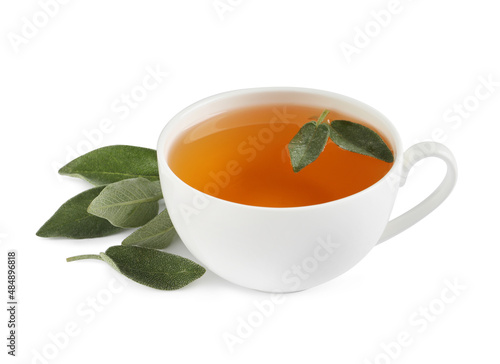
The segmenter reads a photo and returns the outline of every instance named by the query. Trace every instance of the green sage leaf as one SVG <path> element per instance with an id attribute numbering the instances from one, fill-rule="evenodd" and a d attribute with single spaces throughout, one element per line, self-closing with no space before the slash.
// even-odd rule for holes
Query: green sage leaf
<path id="1" fill-rule="evenodd" d="M 68 262 L 85 259 L 96 259 L 105 261 L 109 264 L 116 270 L 132 280 L 144 285 L 161 290 L 174 290 L 179 289 L 199 278 L 206 272 L 205 268 L 186 258 L 176 255 L 152 249 L 136 246 L 126 246 L 121 245 L 108 248 L 105 253 L 98 255 L 85 255 L 68 258 Z"/>
<path id="2" fill-rule="evenodd" d="M 134 178 L 113 183 L 106 186 L 102 191 L 90 204 L 87 211 L 92 214 L 106 219 L 115 226 L 126 228 L 138 227 L 143 225 L 155 217 L 158 213 L 159 207 L 158 200 L 162 198 L 160 183 L 159 181 L 152 182 L 143 178 Z"/>
<path id="3" fill-rule="evenodd" d="M 114 145 L 100 148 L 85 154 L 75 159 L 64 166 L 59 170 L 60 174 L 84 179 L 97 186 L 104 185 L 120 181 L 126 179 L 141 177 L 153 181 L 159 180 L 156 150 L 151 149 L 124 145 Z"/>
<path id="4" fill-rule="evenodd" d="M 168 212 L 166 209 L 142 227 L 137 230 L 127 237 L 122 243 L 122 245 L 132 245 L 155 249 L 163 249 L 169 246 L 172 241 L 177 234 L 169 216 Z"/>
<path id="5" fill-rule="evenodd" d="M 62 237 L 78 239 L 100 237 L 109 235 L 117 232 L 122 229 L 114 226 L 105 219 L 98 217 L 87 212 L 89 205 L 101 192 L 105 188 L 103 186 L 90 189 L 77 195 L 65 202 L 43 226 L 37 231 L 36 235 L 40 237 Z"/>
<path id="6" fill-rule="evenodd" d="M 368 156 L 390 163 L 394 162 L 394 157 L 392 152 L 384 141 L 376 132 L 365 126 L 345 120 L 336 120 L 331 122 L 330 127 L 330 137 L 335 144 L 344 149 L 349 151 Z"/>
<path id="7" fill-rule="evenodd" d="M 328 125 L 324 123 L 318 125 L 315 121 L 311 121 L 302 126 L 298 133 L 293 138 L 288 145 L 289 154 L 291 159 L 292 165 L 294 172 L 298 172 L 311 163 L 316 160 L 324 149 L 328 140 L 330 131 Z"/>

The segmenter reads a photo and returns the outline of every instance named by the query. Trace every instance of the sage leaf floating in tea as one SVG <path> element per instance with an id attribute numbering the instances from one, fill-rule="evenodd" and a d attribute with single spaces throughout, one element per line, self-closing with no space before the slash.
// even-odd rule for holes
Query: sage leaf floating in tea
<path id="1" fill-rule="evenodd" d="M 207 271 L 203 267 L 188 259 L 172 254 L 152 249 L 136 246 L 126 246 L 121 245 L 108 248 L 105 253 L 98 255 L 84 255 L 68 258 L 67 262 L 86 259 L 98 259 L 106 262 L 119 272 L 135 282 L 160 290 L 175 290 L 185 286 L 202 276 Z"/>
<path id="2" fill-rule="evenodd" d="M 153 181 L 159 180 L 156 150 L 134 146 L 120 145 L 114 145 L 100 148 L 85 154 L 75 159 L 64 166 L 59 170 L 60 174 L 84 179 L 96 186 L 101 185 L 105 185 L 127 179 L 141 177 Z"/>
<path id="3" fill-rule="evenodd" d="M 106 236 L 122 230 L 113 225 L 107 220 L 88 213 L 87 209 L 90 204 L 103 190 L 104 186 L 92 188 L 77 195 L 65 202 L 43 226 L 37 231 L 36 235 L 40 237 L 63 237 L 76 239 L 91 238 Z"/>
<path id="4" fill-rule="evenodd" d="M 318 124 L 313 121 L 311 121 L 302 126 L 299 131 L 290 142 L 288 146 L 290 156 L 294 172 L 298 172 L 317 159 L 326 146 L 330 132 L 327 124 Z"/>
<path id="5" fill-rule="evenodd" d="M 162 193 L 159 181 L 150 181 L 144 178 L 134 178 L 113 183 L 106 186 L 102 191 L 90 204 L 87 211 L 92 214 L 106 219 L 112 224 L 119 227 L 126 228 L 138 227 L 143 225 L 151 220 L 158 214 L 159 208 L 158 200 L 162 199 Z"/>
<path id="6" fill-rule="evenodd" d="M 294 172 L 298 172 L 311 163 L 316 160 L 323 151 L 328 141 L 328 137 L 341 148 L 349 151 L 368 156 L 390 163 L 394 162 L 394 157 L 392 152 L 382 138 L 374 131 L 363 125 L 349 121 L 343 120 L 334 120 L 329 124 L 323 122 L 330 110 L 324 110 L 317 122 L 313 121 L 304 124 L 299 131 L 288 144 L 289 153 Z M 327 135 L 325 140 L 325 130 Z"/>
<path id="7" fill-rule="evenodd" d="M 344 120 L 333 120 L 330 125 L 331 130 L 330 135 L 332 141 L 340 147 L 349 151 L 379 159 L 385 162 L 392 163 L 394 160 L 393 154 L 387 145 L 377 133 L 369 128 L 363 125 Z"/>
<path id="8" fill-rule="evenodd" d="M 146 224 L 134 232 L 125 239 L 123 240 L 122 245 L 132 245 L 155 249 L 163 249 L 169 246 L 172 241 L 177 234 L 171 220 L 167 210 L 166 209 Z"/>

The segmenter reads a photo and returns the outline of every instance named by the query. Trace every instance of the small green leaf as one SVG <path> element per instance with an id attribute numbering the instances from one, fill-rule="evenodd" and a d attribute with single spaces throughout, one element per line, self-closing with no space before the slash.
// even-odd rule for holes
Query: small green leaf
<path id="1" fill-rule="evenodd" d="M 344 149 L 349 151 L 368 156 L 390 163 L 394 162 L 394 157 L 390 149 L 380 136 L 374 131 L 363 125 L 343 120 L 336 120 L 331 122 L 330 129 L 330 137 L 336 145 Z"/>
<path id="2" fill-rule="evenodd" d="M 315 121 L 311 121 L 302 126 L 299 131 L 290 142 L 288 146 L 290 156 L 294 172 L 298 172 L 311 163 L 316 160 L 324 149 L 328 140 L 329 132 L 329 125 L 322 123 L 318 125 Z"/>
<path id="3" fill-rule="evenodd" d="M 165 209 L 158 215 L 145 225 L 134 232 L 125 239 L 122 243 L 122 245 L 132 245 L 155 249 L 164 249 L 169 245 L 177 234 L 169 216 L 168 211 Z"/>
<path id="4" fill-rule="evenodd" d="M 123 145 L 115 145 L 97 149 L 75 159 L 64 166 L 59 171 L 60 174 L 84 179 L 97 186 L 109 184 L 126 179 L 142 177 L 152 181 L 158 181 L 159 177 L 156 151 L 152 149 Z"/>
<path id="5" fill-rule="evenodd" d="M 67 258 L 68 262 L 85 259 L 95 259 L 102 260 L 110 264 L 113 268 L 127 277 L 141 284 L 160 290 L 175 290 L 183 287 L 201 277 L 206 271 L 204 268 L 190 260 L 176 255 L 152 249 L 135 246 L 126 246 L 120 245 L 108 248 L 105 253 L 98 255 L 84 255 L 75 257 Z"/>
<path id="6" fill-rule="evenodd" d="M 89 205 L 101 192 L 105 188 L 103 186 L 90 189 L 79 194 L 70 199 L 61 206 L 54 214 L 38 231 L 36 235 L 42 237 L 62 237 L 78 239 L 100 237 L 109 235 L 120 231 L 121 229 L 112 225 L 106 220 L 88 213 L 87 209 Z"/>
<path id="7" fill-rule="evenodd" d="M 159 209 L 158 200 L 162 198 L 160 183 L 159 181 L 152 182 L 143 178 L 134 178 L 113 183 L 106 186 L 102 191 L 90 204 L 87 211 L 92 214 L 106 219 L 112 224 L 116 226 L 126 228 L 142 226 L 157 215 Z"/>

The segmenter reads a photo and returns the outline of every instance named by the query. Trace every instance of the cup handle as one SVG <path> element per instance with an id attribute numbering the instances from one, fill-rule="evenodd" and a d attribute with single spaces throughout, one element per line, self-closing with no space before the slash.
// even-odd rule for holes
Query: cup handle
<path id="1" fill-rule="evenodd" d="M 447 164 L 447 172 L 441 184 L 423 201 L 408 211 L 390 221 L 386 227 L 377 245 L 389 239 L 405 230 L 419 221 L 440 205 L 449 195 L 455 186 L 457 178 L 457 168 L 455 158 L 449 149 L 442 144 L 434 142 L 422 142 L 412 146 L 404 153 L 402 170 L 399 184 L 401 188 L 405 183 L 410 170 L 419 161 L 428 157 L 436 157 L 441 159 Z"/>

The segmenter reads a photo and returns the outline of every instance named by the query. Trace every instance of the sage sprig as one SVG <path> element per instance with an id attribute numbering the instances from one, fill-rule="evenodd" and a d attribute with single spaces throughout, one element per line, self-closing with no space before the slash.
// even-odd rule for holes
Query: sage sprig
<path id="1" fill-rule="evenodd" d="M 120 273 L 133 280 L 141 284 L 160 290 L 174 290 L 179 289 L 199 278 L 205 273 L 206 269 L 188 259 L 172 254 L 152 249 L 136 246 L 126 246 L 121 245 L 108 248 L 105 253 L 101 253 L 98 255 L 84 255 L 67 258 L 67 262 L 86 259 L 96 259 L 104 261 Z"/>
<path id="2" fill-rule="evenodd" d="M 289 143 L 288 148 L 291 161 L 294 172 L 298 172 L 308 165 L 316 160 L 324 149 L 327 143 L 329 138 L 336 144 L 343 149 L 360 154 L 379 159 L 385 162 L 392 163 L 394 159 L 393 153 L 381 137 L 373 130 L 363 125 L 349 121 L 343 120 L 335 120 L 329 123 L 325 120 L 330 110 L 324 110 L 318 120 L 309 122 L 302 126 L 298 132 Z"/>

